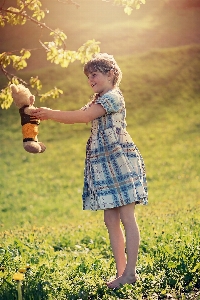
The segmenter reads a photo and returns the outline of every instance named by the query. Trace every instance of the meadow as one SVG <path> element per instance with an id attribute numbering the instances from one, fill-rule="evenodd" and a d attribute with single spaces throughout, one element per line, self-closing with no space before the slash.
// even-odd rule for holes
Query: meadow
<path id="1" fill-rule="evenodd" d="M 149 193 L 149 206 L 137 206 L 136 213 L 141 235 L 141 241 L 137 269 L 140 279 L 134 287 L 127 285 L 117 291 L 108 290 L 104 282 L 115 274 L 115 268 L 108 237 L 101 212 L 83 212 L 81 199 L 85 150 L 85 145 L 90 132 L 90 125 L 67 125 L 46 121 L 40 125 L 39 139 L 45 143 L 47 148 L 43 154 L 33 155 L 26 153 L 22 147 L 20 122 L 18 112 L 13 105 L 8 111 L 0 110 L 1 129 L 0 146 L 0 195 L 1 205 L 0 218 L 1 226 L 0 241 L 0 300 L 18 300 L 17 288 L 21 284 L 23 300 L 104 299 L 200 299 L 199 291 L 200 287 L 200 247 L 199 242 L 200 184 L 199 176 L 200 172 L 200 140 L 199 136 L 200 124 L 199 118 L 200 112 L 200 48 L 197 44 L 174 48 L 154 50 L 132 56 L 118 56 L 117 59 L 123 72 L 122 90 L 126 100 L 128 130 L 143 155 L 146 164 Z M 43 103 L 43 105 L 59 109 L 78 109 L 88 101 L 91 92 L 87 84 L 87 80 L 82 73 L 82 66 L 76 63 L 64 71 L 54 66 L 39 70 L 39 74 L 47 90 L 57 80 L 59 88 L 63 88 L 64 94 L 60 99 Z M 23 280 L 17 281 L 12 278 L 23 274 Z M 1 85 L 5 81 L 1 76 Z M 41 105 L 37 99 L 37 106 Z"/>

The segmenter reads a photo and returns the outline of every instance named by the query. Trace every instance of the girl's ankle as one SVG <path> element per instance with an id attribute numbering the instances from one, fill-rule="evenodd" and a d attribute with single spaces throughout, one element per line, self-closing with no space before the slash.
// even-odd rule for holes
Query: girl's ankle
<path id="1" fill-rule="evenodd" d="M 122 275 L 128 277 L 133 277 L 134 278 L 135 277 L 136 279 L 137 275 L 136 271 L 134 272 L 130 272 L 125 270 Z"/>

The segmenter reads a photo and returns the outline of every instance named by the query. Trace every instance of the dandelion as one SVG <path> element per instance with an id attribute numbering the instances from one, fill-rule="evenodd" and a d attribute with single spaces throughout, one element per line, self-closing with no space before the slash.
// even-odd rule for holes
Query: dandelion
<path id="1" fill-rule="evenodd" d="M 19 272 L 18 272 L 13 275 L 13 279 L 16 281 L 20 281 L 24 280 L 24 274 Z"/>
<path id="2" fill-rule="evenodd" d="M 30 271 L 30 267 L 31 268 L 29 264 L 28 264 L 24 267 L 22 267 L 18 269 L 18 272 L 23 273 L 25 274 L 29 269 Z"/>
<path id="3" fill-rule="evenodd" d="M 18 271 L 21 273 L 26 273 L 27 269 L 25 268 L 20 268 Z"/>
<path id="4" fill-rule="evenodd" d="M 24 280 L 24 274 L 19 272 L 18 272 L 14 274 L 13 277 L 14 280 L 17 281 L 18 296 L 18 300 L 22 300 L 22 294 L 21 285 L 21 281 Z"/>

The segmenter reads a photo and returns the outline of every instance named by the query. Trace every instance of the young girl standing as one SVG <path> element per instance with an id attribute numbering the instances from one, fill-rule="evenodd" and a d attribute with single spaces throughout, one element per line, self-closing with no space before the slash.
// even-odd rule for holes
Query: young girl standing
<path id="1" fill-rule="evenodd" d="M 122 76 L 121 70 L 112 56 L 105 53 L 99 53 L 84 65 L 84 72 L 88 79 L 89 84 L 94 92 L 93 100 L 79 110 L 69 111 L 52 110 L 48 108 L 39 108 L 35 110 L 34 115 L 41 120 L 45 120 L 49 119 L 66 124 L 81 123 L 86 123 L 91 122 L 91 133 L 86 146 L 86 154 L 84 175 L 83 200 L 83 210 L 104 210 L 104 221 L 108 231 L 111 245 L 116 264 L 116 278 L 108 283 L 107 281 L 107 286 L 112 289 L 118 288 L 125 284 L 132 284 L 137 281 L 136 266 L 139 244 L 139 231 L 134 212 L 136 204 L 147 204 L 147 189 L 145 168 L 142 156 L 126 130 L 126 112 L 124 99 L 119 87 Z M 125 233 L 125 240 L 121 226 L 121 221 L 123 225 Z"/>

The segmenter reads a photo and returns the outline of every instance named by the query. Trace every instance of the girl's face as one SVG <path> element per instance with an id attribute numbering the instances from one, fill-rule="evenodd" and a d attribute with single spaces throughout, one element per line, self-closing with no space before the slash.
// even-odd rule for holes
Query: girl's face
<path id="1" fill-rule="evenodd" d="M 89 73 L 88 78 L 88 82 L 89 84 L 92 88 L 95 94 L 96 93 L 97 93 L 101 95 L 105 94 L 107 92 L 114 87 L 113 84 L 113 77 L 111 72 L 104 74 L 99 71 L 96 71 Z"/>

